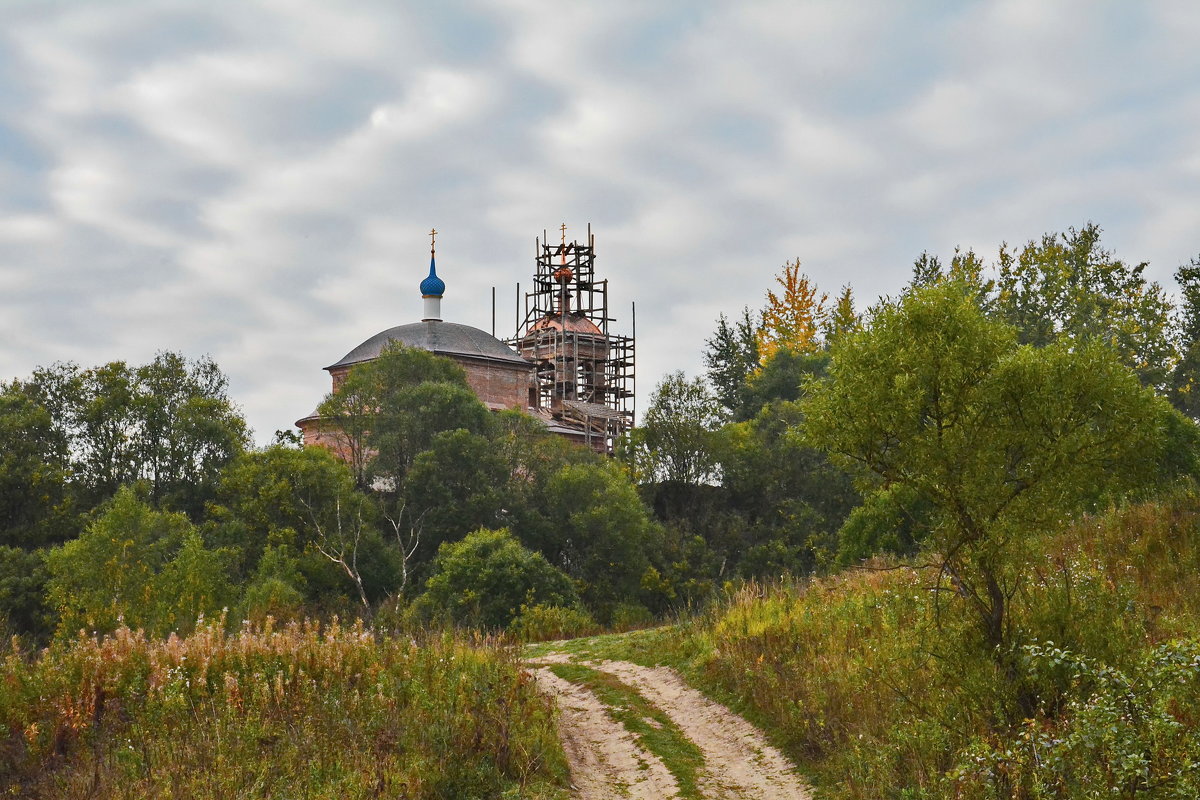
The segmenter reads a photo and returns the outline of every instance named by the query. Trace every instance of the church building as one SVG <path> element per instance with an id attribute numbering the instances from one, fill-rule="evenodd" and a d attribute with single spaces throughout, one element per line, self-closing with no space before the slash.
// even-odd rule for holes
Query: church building
<path id="1" fill-rule="evenodd" d="M 563 225 L 561 243 L 551 246 L 543 238 L 535 241 L 536 265 L 532 292 L 525 293 L 525 317 L 512 340 L 503 341 L 478 328 L 442 319 L 441 303 L 447 286 L 436 272 L 435 231 L 431 231 L 431 256 L 428 275 L 419 284 L 423 305 L 423 319 L 387 329 L 368 338 L 328 368 L 335 392 L 355 365 L 372 361 L 391 343 L 427 350 L 455 361 L 464 369 L 469 386 L 490 410 L 519 409 L 539 420 L 552 432 L 600 452 L 611 453 L 616 439 L 634 423 L 634 338 L 609 332 L 608 282 L 596 280 L 594 273 L 594 241 L 589 227 L 587 243 L 567 242 Z M 315 412 L 297 422 L 306 445 L 322 446 L 340 454 L 340 439 Z"/>

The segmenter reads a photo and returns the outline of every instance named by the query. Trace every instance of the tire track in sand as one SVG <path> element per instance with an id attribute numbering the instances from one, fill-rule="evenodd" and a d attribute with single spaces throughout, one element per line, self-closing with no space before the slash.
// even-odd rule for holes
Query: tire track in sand
<path id="1" fill-rule="evenodd" d="M 585 666 L 613 675 L 664 712 L 703 753 L 705 762 L 699 785 L 706 800 L 812 800 L 808 789 L 795 774 L 794 766 L 747 721 L 688 686 L 676 671 L 663 667 L 647 668 L 626 661 L 580 661 Z M 534 672 L 543 690 L 560 698 L 559 734 L 570 761 L 572 779 L 581 800 L 620 796 L 643 797 L 678 797 L 675 781 L 659 759 L 640 748 L 632 735 L 610 717 L 604 705 L 588 690 L 565 681 L 544 668 Z M 640 761 L 662 770 L 645 780 L 631 783 L 630 764 Z M 572 659 L 567 653 L 552 653 L 538 658 L 534 664 L 567 663 Z M 638 763 L 638 776 L 649 771 Z M 621 786 L 626 786 L 631 794 L 624 795 Z M 636 789 L 650 794 L 632 794 Z"/>
<path id="2" fill-rule="evenodd" d="M 765 737 L 747 721 L 687 685 L 675 670 L 664 667 L 647 668 L 628 662 L 605 661 L 592 665 L 597 669 L 612 674 L 641 693 L 644 697 L 663 711 L 704 754 L 705 772 L 700 781 L 705 797 L 753 800 L 760 798 L 777 798 L 781 800 L 811 800 L 809 791 L 796 775 L 792 763 L 766 741 Z"/>
<path id="3" fill-rule="evenodd" d="M 538 668 L 532 672 L 541 692 L 556 699 L 559 710 L 558 733 L 568 760 L 575 797 L 581 800 L 609 800 L 615 797 L 625 797 L 637 800 L 653 800 L 678 797 L 676 781 L 659 758 L 640 747 L 632 735 L 609 715 L 607 708 L 591 691 L 562 679 L 546 668 Z"/>

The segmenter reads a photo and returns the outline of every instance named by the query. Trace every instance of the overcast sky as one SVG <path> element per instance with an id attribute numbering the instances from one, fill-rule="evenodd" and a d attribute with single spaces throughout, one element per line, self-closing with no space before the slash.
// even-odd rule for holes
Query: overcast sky
<path id="1" fill-rule="evenodd" d="M 512 335 L 515 283 L 530 281 L 535 237 L 566 222 L 570 238 L 594 226 L 598 272 L 609 279 L 619 332 L 630 332 L 629 304 L 636 300 L 640 408 L 665 371 L 700 372 L 702 347 L 719 313 L 758 306 L 783 262 L 799 257 L 806 272 L 830 295 L 849 282 L 863 305 L 902 286 L 922 250 L 948 255 L 957 244 L 994 256 L 997 247 L 1093 221 L 1105 228 L 1104 244 L 1127 261 L 1150 261 L 1150 275 L 1173 291 L 1172 272 L 1200 251 L 1200 8 L 1194 0 L 1175 2 L 727 2 L 334 2 L 330 0 L 28 2 L 0 3 L 0 381 L 56 361 L 144 363 L 159 349 L 213 357 L 230 376 L 232 393 L 262 442 L 310 411 L 329 388 L 326 367 L 375 332 L 420 318 L 419 282 L 428 270 L 428 229 L 437 226 L 444 318 L 491 330 L 491 286 L 498 287 L 498 335 Z"/>

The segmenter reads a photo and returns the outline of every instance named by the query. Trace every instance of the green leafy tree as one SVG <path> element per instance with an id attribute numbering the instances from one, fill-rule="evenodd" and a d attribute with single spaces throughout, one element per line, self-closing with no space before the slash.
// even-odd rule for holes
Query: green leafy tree
<path id="1" fill-rule="evenodd" d="M 487 432 L 491 424 L 490 413 L 469 388 L 463 369 L 450 360 L 426 351 L 396 344 L 386 348 L 378 358 L 352 368 L 344 381 L 318 408 L 324 422 L 337 434 L 344 450 L 349 454 L 352 469 L 360 485 L 390 486 L 396 492 L 417 454 L 428 448 L 436 433 L 460 428 L 479 434 Z"/>
<path id="2" fill-rule="evenodd" d="M 824 323 L 823 330 L 823 337 L 827 347 L 841 337 L 861 329 L 862 323 L 861 315 L 855 311 L 852 288 L 846 284 L 836 299 Z"/>
<path id="3" fill-rule="evenodd" d="M 201 512 L 221 468 L 245 448 L 248 442 L 248 428 L 228 396 L 228 380 L 213 361 L 206 357 L 190 362 L 177 353 L 161 352 L 150 363 L 137 368 L 134 374 L 134 408 L 137 424 L 134 453 L 139 465 L 139 477 L 149 482 L 151 498 L 157 505 L 187 511 L 195 518 Z"/>
<path id="4" fill-rule="evenodd" d="M 1175 277 L 1181 294 L 1177 322 L 1179 359 L 1171 376 L 1170 398 L 1175 407 L 1194 420 L 1200 419 L 1200 255 L 1176 270 Z"/>
<path id="5" fill-rule="evenodd" d="M 689 380 L 683 372 L 677 371 L 665 376 L 653 392 L 641 427 L 634 430 L 624 449 L 626 455 L 636 466 L 635 473 L 643 480 L 684 484 L 693 486 L 711 482 L 717 477 L 717 456 L 714 450 L 714 433 L 720 426 L 719 406 L 701 378 Z"/>
<path id="6" fill-rule="evenodd" d="M 949 281 L 970 287 L 981 308 L 990 311 L 993 294 L 996 288 L 996 281 L 985 277 L 986 266 L 982 259 L 972 250 L 963 251 L 956 247 L 947 268 L 938 256 L 925 252 L 915 260 L 911 280 L 905 292 L 922 289 L 937 283 Z"/>
<path id="7" fill-rule="evenodd" d="M 752 421 L 728 425 L 722 435 L 721 460 L 728 507 L 740 520 L 737 537 L 722 543 L 714 542 L 739 572 L 748 577 L 777 576 L 785 571 L 802 575 L 829 563 L 836 548 L 836 531 L 859 500 L 847 471 L 832 464 L 826 454 L 816 449 L 798 432 L 804 420 L 800 404 L 790 401 L 777 401 L 766 404 Z"/>
<path id="8" fill-rule="evenodd" d="M 813 353 L 801 353 L 782 347 L 758 372 L 749 379 L 743 393 L 744 402 L 739 416 L 743 421 L 752 419 L 761 413 L 764 408 L 776 401 L 796 401 L 802 396 L 804 385 L 813 378 L 823 376 L 829 364 L 829 353 L 824 350 Z"/>
<path id="9" fill-rule="evenodd" d="M 314 513 L 318 522 L 329 522 L 324 518 L 340 499 L 360 495 L 346 465 L 326 450 L 314 447 L 306 448 L 273 445 L 262 450 L 246 452 L 230 462 L 221 474 L 216 491 L 216 500 L 209 510 L 209 517 L 214 527 L 209 536 L 223 546 L 236 548 L 242 552 L 241 566 L 243 578 L 255 569 L 266 547 L 272 544 L 289 544 L 303 550 L 317 535 L 313 525 Z"/>
<path id="10" fill-rule="evenodd" d="M 266 548 L 258 562 L 255 572 L 245 589 L 243 603 L 246 618 L 261 624 L 268 617 L 281 621 L 295 620 L 303 616 L 307 598 L 305 594 L 306 581 L 301 571 L 299 560 L 293 550 L 286 545 L 271 545 Z"/>
<path id="11" fill-rule="evenodd" d="M 155 504 L 200 517 L 221 467 L 244 449 L 249 439 L 246 424 L 228 396 L 226 378 L 209 358 L 188 361 L 178 354 L 163 352 L 148 364 L 136 368 L 119 361 L 84 370 L 73 364 L 59 364 L 37 370 L 19 389 L 50 415 L 57 448 L 65 446 L 70 483 L 79 508 L 90 508 L 114 495 L 120 487 L 144 481 Z"/>
<path id="12" fill-rule="evenodd" d="M 53 629 L 53 619 L 51 611 L 46 604 L 46 584 L 48 577 L 45 565 L 46 549 L 27 550 L 22 548 L 0 545 L 0 635 L 31 635 L 37 639 L 44 639 Z"/>
<path id="13" fill-rule="evenodd" d="M 938 596 L 955 596 L 967 603 L 978 622 L 984 645 L 1004 658 L 1012 656 L 1013 619 L 1008 610 L 1024 581 L 1031 558 L 1030 532 L 1053 527 L 1097 499 L 1143 480 L 1148 455 L 1158 451 L 1159 401 L 1102 345 L 1089 342 L 1020 347 L 1016 329 L 981 312 L 969 285 L 950 281 L 911 291 L 899 303 L 877 309 L 870 328 L 835 346 L 828 379 L 813 386 L 803 404 L 806 437 L 844 464 L 861 470 L 865 488 L 905 487 L 933 507 L 930 545 L 938 557 Z"/>
<path id="14" fill-rule="evenodd" d="M 69 458 L 66 437 L 55 425 L 50 412 L 27 393 L 19 383 L 0 388 L 0 546 L 36 547 L 70 538 L 75 533 L 76 523 L 73 500 L 69 484 Z"/>
<path id="15" fill-rule="evenodd" d="M 462 429 L 437 433 L 427 449 L 418 454 L 406 478 L 403 494 L 405 499 L 401 514 L 391 515 L 397 531 L 411 532 L 412 541 L 410 560 L 414 566 L 430 561 L 442 543 L 460 539 L 469 532 L 477 529 L 500 526 L 508 498 L 509 471 L 502 455 L 491 440 Z"/>
<path id="16" fill-rule="evenodd" d="M 432 617 L 444 615 L 454 622 L 496 629 L 507 627 L 521 612 L 522 607 L 549 606 L 575 606 L 579 601 L 571 580 L 547 561 L 541 554 L 527 549 L 506 529 L 496 530 L 481 529 L 466 536 L 462 541 L 442 544 L 425 591 L 417 601 L 417 608 Z"/>
<path id="17" fill-rule="evenodd" d="M 543 553 L 551 563 L 560 568 L 577 582 L 583 601 L 603 619 L 620 603 L 638 594 L 641 578 L 650 564 L 647 554 L 656 552 L 662 533 L 651 519 L 635 488 L 623 470 L 611 462 L 573 464 L 564 467 L 548 478 L 536 518 L 530 517 L 517 533 L 526 545 Z"/>
<path id="18" fill-rule="evenodd" d="M 184 532 L 182 543 L 171 559 L 166 562 L 154 577 L 152 588 L 154 600 L 151 627 L 159 632 L 178 631 L 188 632 L 202 615 L 212 615 L 229 607 L 235 596 L 234 588 L 229 579 L 229 568 L 232 554 L 226 550 L 207 549 L 199 532 L 193 528 Z"/>
<path id="19" fill-rule="evenodd" d="M 397 395 L 395 404 L 387 406 L 387 412 L 378 416 L 372 440 L 378 451 L 374 464 L 374 473 L 385 478 L 405 474 L 420 453 L 430 448 L 436 435 L 445 431 L 462 430 L 481 435 L 489 432 L 491 423 L 490 413 L 469 388 L 445 383 L 436 383 L 427 381 Z"/>
<path id="20" fill-rule="evenodd" d="M 230 464 L 223 474 L 217 492 L 217 503 L 209 510 L 212 523 L 209 539 L 240 551 L 239 574 L 243 582 L 256 572 L 267 548 L 274 546 L 294 551 L 304 580 L 293 585 L 303 590 L 310 605 L 332 612 L 343 611 L 341 600 L 350 595 L 361 613 L 367 614 L 382 599 L 399 590 L 401 552 L 389 545 L 377 500 L 358 488 L 347 466 L 325 449 L 274 445 L 261 451 L 246 453 Z"/>
<path id="21" fill-rule="evenodd" d="M 756 324 L 752 321 L 749 307 L 743 309 L 741 317 L 731 324 L 722 313 L 718 320 L 717 328 L 712 337 L 706 340 L 704 356 L 707 377 L 719 402 L 729 414 L 736 417 L 743 402 L 743 392 L 748 378 L 759 369 L 760 363 Z"/>
<path id="22" fill-rule="evenodd" d="M 885 554 L 914 556 L 926 539 L 931 525 L 932 508 L 912 486 L 897 484 L 883 488 L 868 495 L 863 503 L 852 510 L 837 533 L 837 564 L 846 567 L 876 555 Z"/>
<path id="23" fill-rule="evenodd" d="M 133 491 L 123 487 L 79 538 L 51 550 L 46 557 L 49 605 L 59 614 L 58 633 L 67 636 L 80 629 L 111 633 L 121 622 L 157 634 L 189 631 L 200 614 L 215 615 L 230 600 L 225 571 L 225 552 L 207 550 L 185 515 L 156 511 L 136 497 Z"/>
<path id="24" fill-rule="evenodd" d="M 1176 358 L 1171 333 L 1171 304 L 1161 287 L 1143 276 L 1147 264 L 1128 265 L 1100 246 L 1101 229 L 1091 222 L 1078 230 L 1072 228 L 1063 234 L 1045 234 L 1039 242 L 1030 241 L 1017 254 L 1002 246 L 998 264 L 996 311 L 1000 317 L 1016 327 L 1021 342 L 1040 346 L 1059 341 L 1071 343 L 1099 342 L 1112 348 L 1124 364 L 1134 370 L 1146 386 L 1164 389 Z"/>

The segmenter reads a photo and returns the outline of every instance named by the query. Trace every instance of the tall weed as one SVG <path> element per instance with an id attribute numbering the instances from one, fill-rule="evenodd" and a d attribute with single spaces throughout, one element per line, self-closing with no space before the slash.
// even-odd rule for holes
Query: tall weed
<path id="1" fill-rule="evenodd" d="M 52 798 L 231 797 L 427 798 L 444 797 L 557 797 L 567 775 L 549 707 L 522 672 L 515 652 L 490 641 L 445 635 L 418 642 L 410 638 L 378 637 L 364 627 L 294 623 L 277 630 L 271 622 L 226 636 L 220 623 L 203 624 L 192 636 L 157 641 L 123 627 L 104 639 L 83 636 L 30 657 L 14 650 L 5 660 L 0 692 L 0 794 Z"/>

